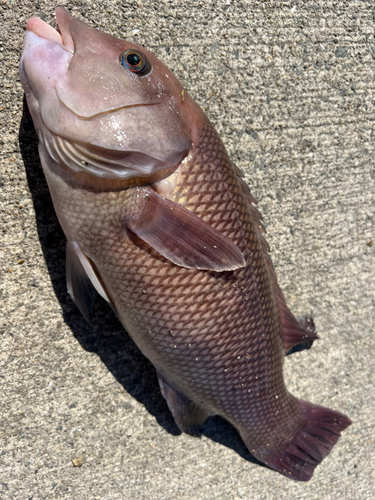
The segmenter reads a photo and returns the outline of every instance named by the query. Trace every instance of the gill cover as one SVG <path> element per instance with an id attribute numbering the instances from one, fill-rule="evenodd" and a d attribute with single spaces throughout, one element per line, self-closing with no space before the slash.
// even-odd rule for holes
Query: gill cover
<path id="1" fill-rule="evenodd" d="M 61 34 L 36 17 L 28 21 L 24 50 L 21 61 L 21 79 L 27 91 L 27 99 L 42 142 L 53 159 L 75 171 L 107 179 L 147 178 L 159 172 L 169 175 L 187 155 L 192 143 L 189 121 L 189 104 L 181 101 L 182 86 L 168 69 L 153 55 L 141 47 L 100 32 L 75 19 L 65 9 L 57 8 L 56 19 Z M 136 57 L 127 57 L 128 68 L 121 59 L 125 53 L 138 54 L 143 66 L 141 71 L 135 71 L 129 65 L 137 66 Z"/>

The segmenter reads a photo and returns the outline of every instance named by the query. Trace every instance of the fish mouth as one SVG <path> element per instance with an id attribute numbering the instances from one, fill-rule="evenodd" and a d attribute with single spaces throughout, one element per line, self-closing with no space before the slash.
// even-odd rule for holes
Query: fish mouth
<path id="1" fill-rule="evenodd" d="M 187 155 L 191 146 L 191 140 L 178 116 L 175 129 L 165 132 L 163 127 L 165 122 L 163 94 L 158 95 L 159 88 L 148 74 L 141 77 L 130 72 L 121 62 L 121 56 L 131 43 L 119 40 L 91 28 L 62 8 L 56 8 L 57 30 L 37 17 L 28 19 L 23 53 L 20 62 L 20 74 L 30 110 L 45 154 L 57 164 L 67 169 L 86 185 L 104 186 L 109 189 L 160 180 L 172 173 Z M 138 108 L 133 113 L 130 108 Z"/>
<path id="2" fill-rule="evenodd" d="M 51 43 L 58 44 L 60 47 L 73 55 L 74 53 L 74 44 L 69 27 L 69 22 L 72 17 L 68 12 L 61 8 L 57 8 L 55 12 L 57 27 L 56 29 L 38 17 L 32 17 L 27 21 L 26 30 L 32 32 L 39 37 L 45 39 Z"/>
<path id="3" fill-rule="evenodd" d="M 48 41 L 49 43 L 57 45 L 73 57 L 75 53 L 75 45 L 70 28 L 70 22 L 74 19 L 68 11 L 58 6 L 55 12 L 55 16 L 57 25 L 56 29 L 38 17 L 33 17 L 28 20 L 26 26 L 26 31 L 32 32 L 35 35 Z M 66 100 L 60 95 L 59 88 L 55 87 L 56 95 L 62 105 L 81 120 L 90 120 L 99 116 L 115 112 L 122 109 L 161 104 L 161 99 L 143 100 L 130 103 L 122 103 L 114 106 L 110 106 L 92 113 L 87 113 L 83 114 L 79 113 L 67 104 Z"/>

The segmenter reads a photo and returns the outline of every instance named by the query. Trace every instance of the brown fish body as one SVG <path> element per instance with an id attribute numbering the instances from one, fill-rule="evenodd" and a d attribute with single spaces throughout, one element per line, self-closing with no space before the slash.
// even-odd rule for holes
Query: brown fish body
<path id="1" fill-rule="evenodd" d="M 207 122 L 201 142 L 178 170 L 176 186 L 170 194 L 170 199 L 180 203 L 227 236 L 248 254 L 248 266 L 236 271 L 214 273 L 175 266 L 144 245 L 136 245 L 126 234 L 123 227 L 124 213 L 131 204 L 131 198 L 141 196 L 139 189 L 133 188 L 123 191 L 98 193 L 76 189 L 52 172 L 45 170 L 59 218 L 68 238 L 76 242 L 95 265 L 99 275 L 126 329 L 160 373 L 186 395 L 198 403 L 199 398 L 210 412 L 223 414 L 228 420 L 246 423 L 250 403 L 273 401 L 277 413 L 289 398 L 282 380 L 282 367 L 284 348 L 281 337 L 276 298 L 265 260 L 259 232 L 249 214 L 248 204 L 229 159 L 212 125 Z M 229 391 L 230 397 L 224 399 L 219 395 L 222 390 Z M 266 368 L 271 358 L 273 370 Z"/>
<path id="2" fill-rule="evenodd" d="M 68 253 L 75 259 L 74 249 L 84 256 L 83 266 L 96 276 L 104 295 L 112 304 L 120 320 L 133 339 L 157 370 L 162 391 L 179 427 L 186 432 L 199 436 L 199 427 L 209 415 L 220 414 L 237 428 L 249 449 L 256 457 L 287 476 L 301 480 L 309 480 L 316 466 L 335 444 L 341 431 L 351 423 L 341 414 L 297 400 L 285 388 L 282 371 L 285 351 L 295 343 L 316 338 L 313 328 L 300 326 L 289 311 L 278 287 L 262 233 L 262 225 L 252 204 L 253 200 L 237 169 L 232 164 L 216 131 L 194 102 L 191 107 L 195 114 L 191 145 L 183 161 L 169 172 L 124 188 L 119 183 L 88 181 L 86 174 L 77 173 L 53 159 L 44 144 L 40 144 L 40 155 L 58 217 L 68 240 Z M 150 244 L 148 227 L 161 203 L 161 218 L 173 224 L 177 219 L 176 232 L 181 228 L 179 206 L 193 214 L 228 240 L 241 252 L 243 263 L 219 272 L 208 266 L 178 265 L 167 257 L 174 251 L 172 243 L 163 255 Z"/>

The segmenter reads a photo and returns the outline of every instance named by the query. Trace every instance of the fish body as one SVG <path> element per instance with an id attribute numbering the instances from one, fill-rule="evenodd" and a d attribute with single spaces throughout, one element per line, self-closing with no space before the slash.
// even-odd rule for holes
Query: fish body
<path id="1" fill-rule="evenodd" d="M 112 306 L 128 333 L 157 370 L 161 390 L 180 430 L 200 436 L 200 428 L 209 415 L 221 415 L 235 426 L 251 453 L 272 468 L 296 480 L 309 480 L 317 464 L 327 455 L 350 420 L 340 413 L 296 399 L 285 387 L 282 370 L 285 353 L 295 344 L 317 338 L 311 318 L 300 325 L 289 310 L 278 286 L 262 233 L 264 229 L 252 198 L 239 170 L 232 163 L 216 131 L 202 111 L 168 69 L 145 49 L 94 30 L 62 9 L 56 10 L 60 33 L 36 18 L 29 20 L 20 72 L 28 103 L 39 137 L 39 153 L 57 214 L 67 239 L 67 270 L 68 290 L 85 317 L 89 318 L 95 291 L 99 292 Z"/>

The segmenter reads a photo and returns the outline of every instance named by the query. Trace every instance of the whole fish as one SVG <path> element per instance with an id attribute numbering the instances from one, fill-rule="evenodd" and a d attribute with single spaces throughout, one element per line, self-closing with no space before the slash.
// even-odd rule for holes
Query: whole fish
<path id="1" fill-rule="evenodd" d="M 201 426 L 210 415 L 220 415 L 234 425 L 251 453 L 270 467 L 293 479 L 306 481 L 310 479 L 316 466 L 330 451 L 341 433 L 352 422 L 342 414 L 295 398 L 286 389 L 283 379 L 283 363 L 286 352 L 296 344 L 317 338 L 311 317 L 299 324 L 290 311 L 278 286 L 263 234 L 264 229 L 250 193 L 239 171 L 230 160 L 221 140 L 209 120 L 171 72 L 153 55 L 142 47 L 97 31 L 58 7 L 56 11 L 57 31 L 38 18 L 29 18 L 20 66 L 21 79 L 39 140 L 39 154 L 58 217 L 67 239 L 67 290 L 88 320 L 96 291 L 108 301 L 133 339 L 157 370 L 161 390 L 179 428 L 189 434 L 199 436 Z"/>

